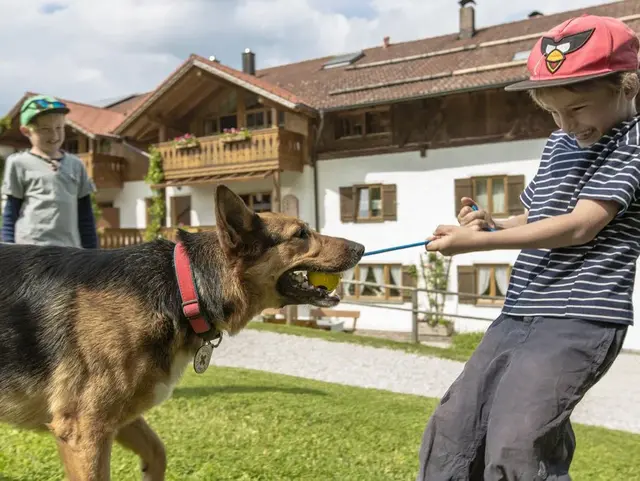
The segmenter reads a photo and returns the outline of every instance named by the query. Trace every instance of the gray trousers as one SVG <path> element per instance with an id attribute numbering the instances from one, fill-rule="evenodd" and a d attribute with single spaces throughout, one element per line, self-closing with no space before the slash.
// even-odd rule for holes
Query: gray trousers
<path id="1" fill-rule="evenodd" d="M 445 394 L 426 426 L 419 455 L 420 466 L 417 481 L 570 481 L 569 470 L 575 447 L 575 439 L 569 418 L 576 405 L 609 368 L 619 353 L 627 331 L 627 326 L 572 319 L 539 317 L 513 317 L 502 315 L 492 323 L 460 375 Z"/>

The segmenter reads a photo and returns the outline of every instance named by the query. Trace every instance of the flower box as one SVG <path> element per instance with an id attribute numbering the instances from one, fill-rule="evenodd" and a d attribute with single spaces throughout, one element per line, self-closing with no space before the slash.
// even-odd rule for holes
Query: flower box
<path id="1" fill-rule="evenodd" d="M 222 134 L 221 141 L 225 143 L 239 142 L 251 139 L 251 133 L 246 129 L 238 129 L 232 128 L 234 129 L 225 129 Z"/>
<path id="2" fill-rule="evenodd" d="M 186 149 L 199 148 L 200 144 L 197 138 L 190 134 L 186 134 L 180 137 L 176 137 L 172 142 L 176 149 Z"/>

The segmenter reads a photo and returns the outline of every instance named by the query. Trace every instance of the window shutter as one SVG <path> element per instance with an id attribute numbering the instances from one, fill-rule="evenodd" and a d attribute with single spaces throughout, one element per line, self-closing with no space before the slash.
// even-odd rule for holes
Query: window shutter
<path id="1" fill-rule="evenodd" d="M 507 191 L 508 213 L 510 215 L 519 215 L 524 213 L 525 209 L 520 200 L 520 196 L 525 188 L 525 179 L 524 175 L 519 175 L 515 176 L 507 176 Z"/>
<path id="2" fill-rule="evenodd" d="M 388 184 L 382 186 L 382 197 L 383 219 L 386 221 L 397 221 L 397 190 L 395 184 Z"/>
<path id="3" fill-rule="evenodd" d="M 340 206 L 341 222 L 351 222 L 355 221 L 355 189 L 352 187 L 340 187 L 339 191 L 340 199 Z"/>
<path id="4" fill-rule="evenodd" d="M 415 266 L 411 265 L 402 265 L 402 287 L 417 287 L 417 278 L 415 274 Z M 412 298 L 412 291 L 408 290 L 402 290 L 402 297 L 404 302 L 411 302 Z"/>
<path id="5" fill-rule="evenodd" d="M 455 217 L 457 218 L 458 214 L 462 207 L 461 202 L 461 197 L 466 197 L 473 198 L 473 184 L 472 179 L 468 178 L 461 179 L 455 179 L 455 197 L 454 201 L 455 209 Z"/>
<path id="6" fill-rule="evenodd" d="M 458 284 L 458 302 L 461 304 L 476 304 L 476 297 L 463 296 L 462 294 L 476 294 L 476 279 L 475 268 L 472 266 L 457 266 Z"/>

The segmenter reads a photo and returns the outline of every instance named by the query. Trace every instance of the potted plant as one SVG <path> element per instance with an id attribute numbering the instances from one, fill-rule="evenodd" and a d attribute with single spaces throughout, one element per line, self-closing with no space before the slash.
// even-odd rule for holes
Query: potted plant
<path id="1" fill-rule="evenodd" d="M 177 137 L 173 140 L 173 145 L 178 149 L 183 149 L 196 148 L 200 146 L 198 139 L 193 135 L 188 133 L 181 136 Z"/>
<path id="2" fill-rule="evenodd" d="M 229 129 L 223 129 L 222 142 L 234 142 L 247 140 L 251 138 L 251 134 L 248 129 L 244 128 L 240 129 L 233 128 Z"/>

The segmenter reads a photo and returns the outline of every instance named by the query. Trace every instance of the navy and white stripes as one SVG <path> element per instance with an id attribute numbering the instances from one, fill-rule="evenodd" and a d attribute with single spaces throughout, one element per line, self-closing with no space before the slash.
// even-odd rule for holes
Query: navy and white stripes
<path id="1" fill-rule="evenodd" d="M 627 324 L 633 324 L 632 298 L 635 275 L 635 267 L 640 251 L 640 115 L 614 128 L 596 144 L 587 149 L 580 148 L 572 137 L 561 131 L 554 132 L 548 140 L 544 149 L 539 170 L 520 197 L 522 202 L 529 211 L 528 222 L 535 222 L 542 219 L 571 212 L 579 199 L 615 200 L 620 206 L 617 216 L 589 244 L 557 249 L 526 249 L 521 252 L 513 268 L 503 312 L 519 316 L 550 316 L 571 317 Z"/>

